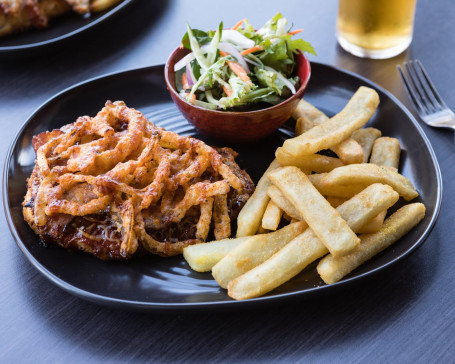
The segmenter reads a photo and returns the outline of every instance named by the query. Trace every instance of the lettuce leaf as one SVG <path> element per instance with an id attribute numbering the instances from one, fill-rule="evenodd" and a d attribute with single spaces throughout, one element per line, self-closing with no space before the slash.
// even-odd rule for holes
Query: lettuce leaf
<path id="1" fill-rule="evenodd" d="M 255 74 L 257 78 L 258 81 L 262 86 L 267 87 L 273 90 L 279 95 L 281 96 L 283 87 L 284 87 L 284 83 L 279 80 L 276 73 L 263 69 L 256 67 L 255 70 Z"/>
<path id="2" fill-rule="evenodd" d="M 191 29 L 192 33 L 192 34 L 199 44 L 199 45 L 203 45 L 209 43 L 212 39 L 213 35 L 211 35 L 207 32 L 197 29 Z M 187 31 L 182 38 L 181 42 L 184 47 L 190 50 L 192 50 L 190 39 L 189 35 Z"/>

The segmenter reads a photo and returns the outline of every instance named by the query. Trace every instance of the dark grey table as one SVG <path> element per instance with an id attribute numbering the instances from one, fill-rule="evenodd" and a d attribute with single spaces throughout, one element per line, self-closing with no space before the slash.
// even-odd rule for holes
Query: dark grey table
<path id="1" fill-rule="evenodd" d="M 370 279 L 338 292 L 282 305 L 246 311 L 214 312 L 191 314 L 158 315 L 109 309 L 74 297 L 53 285 L 30 264 L 17 247 L 2 215 L 0 255 L 0 363 L 160 362 L 393 362 L 453 362 L 455 355 L 455 256 L 454 235 L 455 215 L 453 206 L 455 202 L 453 159 L 455 155 L 454 133 L 449 130 L 434 130 L 422 124 L 436 152 L 442 171 L 444 186 L 443 205 L 439 219 L 427 242 L 409 258 Z M 376 61 L 355 58 L 338 48 L 334 37 L 337 1 L 291 0 L 284 2 L 260 1 L 157 1 L 137 0 L 126 11 L 100 27 L 51 49 L 46 49 L 30 55 L 0 60 L 0 125 L 2 132 L 1 154 L 3 162 L 8 145 L 20 126 L 34 110 L 55 93 L 73 84 L 105 73 L 163 63 L 173 48 L 179 43 L 186 21 L 201 29 L 214 28 L 221 19 L 229 25 L 246 16 L 255 24 L 261 24 L 279 10 L 299 27 L 305 28 L 304 35 L 315 47 L 319 55 L 311 59 L 353 71 L 369 78 L 393 93 L 413 111 L 398 77 L 396 65 L 414 57 L 421 60 L 448 104 L 455 109 L 454 35 L 455 3 L 451 0 L 418 0 L 413 46 L 403 54 L 390 60 Z"/>

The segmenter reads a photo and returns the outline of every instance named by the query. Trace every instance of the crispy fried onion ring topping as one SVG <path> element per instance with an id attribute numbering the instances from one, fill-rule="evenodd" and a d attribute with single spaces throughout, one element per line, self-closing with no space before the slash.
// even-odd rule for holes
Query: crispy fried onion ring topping
<path id="1" fill-rule="evenodd" d="M 164 255 L 180 254 L 185 246 L 206 240 L 212 228 L 214 237 L 221 239 L 230 236 L 230 221 L 251 194 L 254 187 L 249 176 L 234 163 L 236 153 L 229 148 L 215 149 L 194 138 L 181 136 L 156 126 L 148 121 L 143 114 L 119 101 L 113 103 L 108 101 L 103 109 L 93 118 L 87 116 L 79 117 L 77 121 L 62 128 L 36 136 L 33 142 L 37 157 L 34 171 L 28 182 L 28 191 L 24 204 L 24 216 L 34 230 L 45 240 L 50 240 L 68 248 L 74 247 L 92 253 L 103 259 L 122 259 L 129 258 L 138 251 Z"/>

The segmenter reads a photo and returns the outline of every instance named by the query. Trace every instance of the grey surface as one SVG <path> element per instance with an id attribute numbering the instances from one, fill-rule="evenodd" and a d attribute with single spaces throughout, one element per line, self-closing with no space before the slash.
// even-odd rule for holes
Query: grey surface
<path id="1" fill-rule="evenodd" d="M 454 132 L 446 130 L 434 130 L 421 123 L 434 148 L 442 170 L 444 189 L 441 216 L 427 242 L 408 259 L 373 278 L 337 293 L 261 310 L 232 312 L 209 312 L 200 314 L 158 315 L 108 309 L 76 298 L 56 287 L 37 272 L 18 249 L 2 216 L 1 222 L 0 273 L 2 278 L 0 301 L 0 361 L 8 363 L 49 362 L 79 363 L 84 362 L 277 362 L 452 362 L 455 352 L 455 282 L 454 214 L 452 205 L 455 201 L 453 181 Z M 299 28 L 305 28 L 304 37 L 316 47 L 318 61 L 338 66 L 365 76 L 392 92 L 415 114 L 400 82 L 395 66 L 411 58 L 420 58 L 449 107 L 455 108 L 453 60 L 455 56 L 455 38 L 452 27 L 455 16 L 455 4 L 449 0 L 419 0 L 413 44 L 407 52 L 390 60 L 373 61 L 356 58 L 344 52 L 337 46 L 334 34 L 337 2 L 333 0 L 319 1 L 288 1 L 284 4 L 270 1 L 173 1 L 165 2 L 138 0 L 135 5 L 96 31 L 85 34 L 55 48 L 8 60 L 0 59 L 0 103 L 2 135 L 1 152 L 2 164 L 9 144 L 19 127 L 36 108 L 57 92 L 80 81 L 106 73 L 161 63 L 179 42 L 187 20 L 194 28 L 214 28 L 221 19 L 228 25 L 245 16 L 254 24 L 261 24 L 279 10 Z"/>

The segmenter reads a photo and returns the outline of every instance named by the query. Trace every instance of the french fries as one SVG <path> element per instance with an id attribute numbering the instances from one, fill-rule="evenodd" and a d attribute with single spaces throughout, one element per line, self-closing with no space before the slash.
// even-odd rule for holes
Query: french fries
<path id="1" fill-rule="evenodd" d="M 376 164 L 382 166 L 389 166 L 394 168 L 398 170 L 400 155 L 400 144 L 397 138 L 381 137 L 376 139 L 373 145 L 370 159 L 370 163 Z"/>
<path id="2" fill-rule="evenodd" d="M 299 273 L 308 265 L 317 259 L 328 253 L 326 246 L 321 242 L 312 230 L 308 228 L 300 235 L 291 241 L 268 260 L 235 279 L 228 284 L 228 295 L 235 299 L 245 299 L 263 295 L 287 281 Z M 380 211 L 385 210 L 397 202 L 398 194 L 388 185 L 375 184 L 370 186 L 360 193 L 338 207 L 337 211 L 353 230 L 356 230 Z"/>
<path id="3" fill-rule="evenodd" d="M 210 242 L 192 245 L 184 248 L 183 255 L 185 259 L 193 270 L 200 272 L 207 272 L 211 270 L 213 266 L 237 246 L 249 238 L 250 237 L 240 237 L 242 238 L 226 239 Z"/>
<path id="4" fill-rule="evenodd" d="M 326 196 L 330 196 L 344 198 L 349 198 L 353 196 L 363 190 L 366 186 L 366 184 L 353 183 L 347 184 L 331 184 L 323 183 L 325 177 L 328 173 L 323 173 L 319 174 L 313 174 L 308 176 L 309 179 L 314 186 L 322 195 Z"/>
<path id="5" fill-rule="evenodd" d="M 360 241 L 355 234 L 337 212 L 317 190 L 308 179 L 305 174 L 295 167 L 282 167 L 272 171 L 268 175 L 273 184 L 278 187 L 285 196 L 294 206 L 300 213 L 311 228 L 318 237 L 326 246 L 330 252 L 336 256 L 340 256 L 346 254 L 358 246 Z"/>
<path id="6" fill-rule="evenodd" d="M 311 104 L 302 99 L 299 103 L 293 114 L 293 116 L 296 120 L 295 132 L 296 136 L 300 135 L 317 125 L 321 124 L 329 120 L 329 119 L 326 115 Z M 348 138 L 339 144 L 332 147 L 331 149 L 340 159 L 344 164 L 361 163 L 363 159 L 363 151 L 361 146 L 357 142 L 350 138 Z M 281 165 L 293 165 L 291 164 L 286 164 L 279 160 Z M 326 172 L 321 170 L 322 171 L 312 170 L 315 172 Z"/>
<path id="7" fill-rule="evenodd" d="M 281 219 L 282 213 L 283 215 L 283 210 L 279 207 L 271 200 L 268 204 L 263 216 L 262 221 L 262 227 L 267 230 L 275 230 L 277 229 Z"/>
<path id="8" fill-rule="evenodd" d="M 356 233 L 362 234 L 373 233 L 377 232 L 382 228 L 384 220 L 388 211 L 384 210 L 376 216 L 366 223 L 366 224 L 356 231 Z"/>
<path id="9" fill-rule="evenodd" d="M 271 233 L 253 236 L 249 238 L 232 250 L 212 268 L 212 275 L 222 288 L 226 288 L 229 282 L 267 259 L 298 235 L 302 233 L 308 226 L 305 222 L 300 222 L 286 226 L 281 229 Z"/>
<path id="10" fill-rule="evenodd" d="M 278 156 L 281 152 L 296 156 L 300 156 L 313 154 L 321 150 L 330 148 L 348 138 L 352 132 L 366 124 L 374 113 L 379 103 L 379 96 L 374 90 L 364 87 L 360 87 L 342 111 L 329 120 L 321 124 L 294 138 L 286 140 L 281 148 L 278 148 L 276 155 Z"/>
<path id="11" fill-rule="evenodd" d="M 268 187 L 267 192 L 272 201 L 284 211 L 291 219 L 302 220 L 304 219 L 300 213 L 294 206 L 283 194 L 279 188 L 273 185 Z"/>
<path id="12" fill-rule="evenodd" d="M 351 138 L 358 142 L 361 147 L 362 147 L 364 155 L 363 158 L 363 162 L 366 163 L 368 162 L 374 141 L 382 135 L 381 131 L 375 128 L 369 127 L 370 128 L 365 128 L 357 130 L 352 133 Z"/>
<path id="13" fill-rule="evenodd" d="M 363 160 L 364 153 L 362 148 L 360 144 L 351 138 L 347 138 L 347 139 L 340 143 L 330 148 L 340 159 L 344 164 L 350 164 L 361 163 Z"/>
<path id="14" fill-rule="evenodd" d="M 317 268 L 318 272 L 327 285 L 336 282 L 364 262 L 402 237 L 425 216 L 425 207 L 419 203 L 406 205 L 386 220 L 388 209 L 396 203 L 400 196 L 408 202 L 419 195 L 410 180 L 398 173 L 400 146 L 396 138 L 381 137 L 381 131 L 371 127 L 360 129 L 374 113 L 379 101 L 377 92 L 361 86 L 342 111 L 331 118 L 306 101 L 301 99 L 292 116 L 296 119 L 296 138 L 286 140 L 282 147 L 277 149 L 275 159 L 259 181 L 257 189 L 241 212 L 238 219 L 238 238 L 189 247 L 185 249 L 185 258 L 200 271 L 212 270 L 212 274 L 221 287 L 228 289 L 228 295 L 234 299 L 246 299 L 260 296 L 269 292 L 298 274 L 310 264 L 321 258 Z M 339 158 L 315 154 L 322 149 L 332 149 Z M 280 222 L 286 226 L 279 230 Z M 201 204 L 201 222 L 203 208 Z"/>
<path id="15" fill-rule="evenodd" d="M 292 116 L 296 121 L 296 126 L 295 133 L 297 136 L 307 131 L 315 126 L 323 123 L 329 120 L 327 116 L 313 105 L 302 98 L 299 102 L 295 110 L 293 111 Z"/>
<path id="16" fill-rule="evenodd" d="M 297 157 L 283 152 L 281 152 L 276 155 L 278 161 L 281 166 L 295 166 L 301 169 L 305 174 L 309 174 L 312 172 L 320 173 L 329 172 L 336 168 L 345 165 L 340 159 L 322 155 L 316 154 L 305 156 L 301 156 Z"/>
<path id="17" fill-rule="evenodd" d="M 393 169 L 368 163 L 369 164 L 353 164 L 341 167 L 338 168 L 326 174 L 322 177 L 321 184 L 325 188 L 337 186 L 343 186 L 353 184 L 361 184 L 368 185 L 374 183 L 383 183 L 392 186 L 405 200 L 409 201 L 418 196 L 418 193 L 410 180 L 400 174 Z"/>
<path id="18" fill-rule="evenodd" d="M 358 233 L 373 233 L 379 231 L 382 226 L 384 220 L 387 212 L 388 211 L 384 210 L 374 217 L 369 221 L 365 223 L 366 224 L 354 232 Z M 346 198 L 337 197 L 333 196 L 327 196 L 327 201 L 335 208 L 347 201 Z"/>
<path id="19" fill-rule="evenodd" d="M 271 184 L 267 176 L 267 173 L 280 166 L 278 162 L 275 159 L 270 165 L 257 184 L 254 192 L 240 212 L 237 219 L 237 237 L 248 236 L 254 235 L 258 230 L 261 225 L 263 215 L 269 201 L 269 198 L 267 194 L 267 189 Z"/>
<path id="20" fill-rule="evenodd" d="M 420 203 L 415 203 L 404 206 L 387 219 L 385 221 L 381 230 L 374 234 L 369 234 L 361 235 L 361 243 L 358 249 L 350 254 L 342 257 L 337 258 L 330 255 L 327 256 L 320 261 L 317 267 L 318 272 L 325 283 L 330 284 L 335 283 L 348 274 L 360 265 L 395 242 L 407 233 L 424 218 L 425 212 L 425 206 Z"/>

